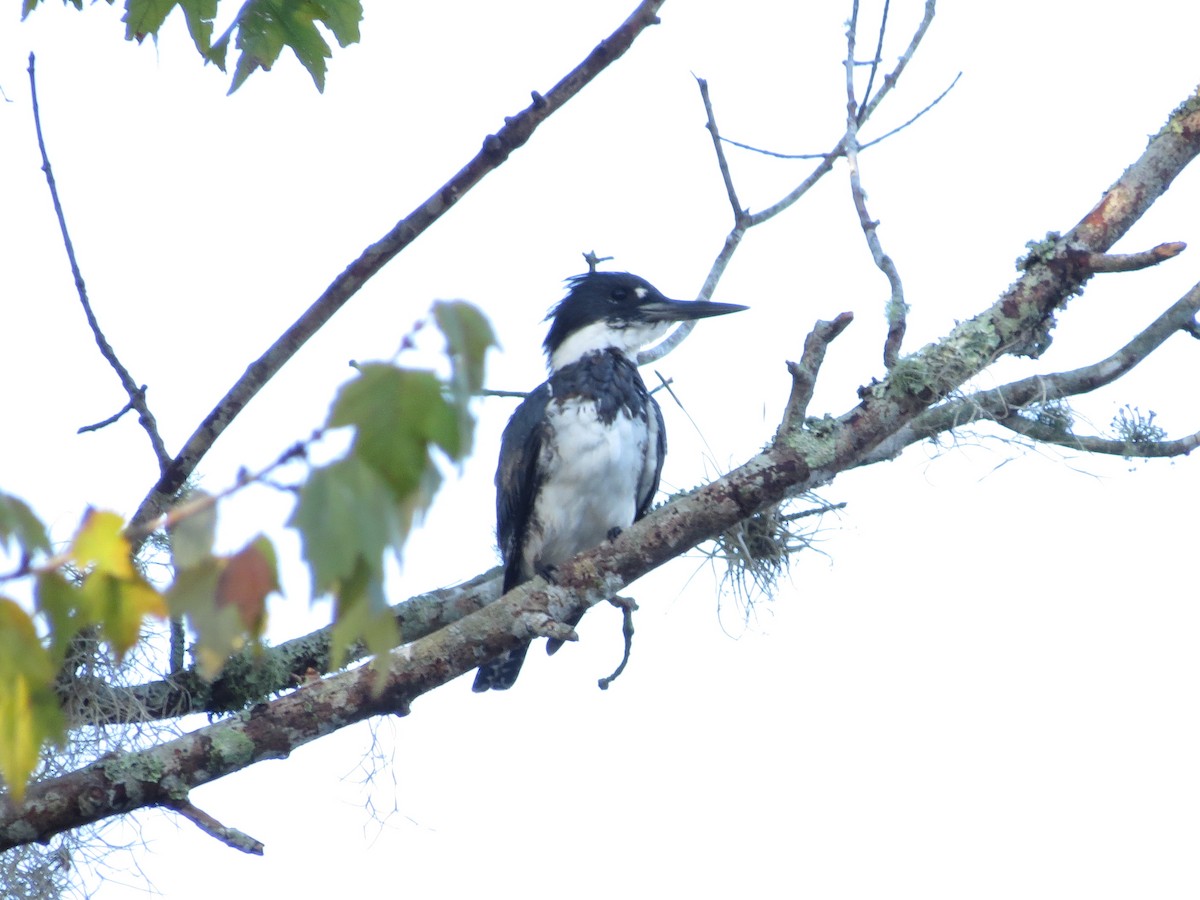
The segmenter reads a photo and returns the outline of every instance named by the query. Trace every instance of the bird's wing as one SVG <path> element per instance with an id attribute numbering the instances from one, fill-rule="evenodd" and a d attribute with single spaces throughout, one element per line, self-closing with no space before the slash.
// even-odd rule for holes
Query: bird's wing
<path id="1" fill-rule="evenodd" d="M 641 482 L 635 521 L 646 515 L 650 510 L 658 490 L 667 447 L 665 426 L 660 407 L 653 397 L 648 397 L 649 415 L 648 423 L 652 432 L 648 435 L 649 441 L 656 443 L 656 450 L 647 461 L 647 466 Z"/>
<path id="2" fill-rule="evenodd" d="M 523 545 L 538 486 L 538 461 L 543 449 L 546 433 L 546 409 L 551 399 L 549 383 L 543 383 L 522 402 L 510 419 L 503 433 L 499 465 L 496 474 L 497 500 L 497 536 L 505 567 L 504 593 L 531 577 L 522 568 Z"/>

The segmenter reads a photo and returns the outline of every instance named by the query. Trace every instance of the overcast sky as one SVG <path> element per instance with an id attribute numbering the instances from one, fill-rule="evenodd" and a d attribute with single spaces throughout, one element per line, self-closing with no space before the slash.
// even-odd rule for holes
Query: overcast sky
<path id="1" fill-rule="evenodd" d="M 588 614 L 578 643 L 550 659 L 536 649 L 514 691 L 477 697 L 463 678 L 417 701 L 409 718 L 357 727 L 194 792 L 196 805 L 267 844 L 264 858 L 247 857 L 160 811 L 107 833 L 146 847 L 109 856 L 102 900 L 144 897 L 147 883 L 170 900 L 239 895 L 613 896 L 1195 897 L 1200 796 L 1193 463 L 1092 459 L 967 436 L 843 478 L 821 493 L 848 508 L 824 520 L 816 551 L 798 555 L 783 590 L 746 622 L 709 562 L 691 553 L 630 588 L 642 607 L 631 665 L 607 693 L 594 686 L 621 658 L 620 616 L 607 607 Z M 345 265 L 469 159 L 485 136 L 561 77 L 630 12 L 634 0 L 562 2 L 403 4 L 367 0 L 362 43 L 334 54 L 323 97 L 290 56 L 226 98 L 227 77 L 201 66 L 174 18 L 157 47 L 122 43 L 119 10 L 46 8 L 0 28 L 0 228 L 0 487 L 26 498 L 64 540 L 88 503 L 129 515 L 155 478 L 149 443 L 131 418 L 95 434 L 75 435 L 126 402 L 81 316 L 35 149 L 25 64 L 35 50 L 44 128 L 80 263 L 108 338 L 147 394 L 172 452 L 240 374 Z M 731 223 L 693 75 L 707 77 L 725 136 L 788 153 L 819 152 L 837 143 L 844 114 L 844 3 L 667 2 L 658 25 L 349 304 L 248 407 L 201 466 L 204 487 L 216 489 L 269 460 L 321 422 L 351 359 L 387 358 L 435 298 L 466 297 L 489 313 L 504 348 L 489 357 L 490 387 L 529 390 L 543 377 L 541 318 L 592 248 L 674 296 L 694 297 Z M 870 206 L 912 304 L 906 349 L 915 349 L 987 306 L 1011 280 L 1026 241 L 1075 224 L 1198 82 L 1193 2 L 1128 5 L 1018 0 L 1007 4 L 945 3 L 916 59 L 864 138 L 903 122 L 963 73 L 956 89 L 923 120 L 861 158 Z M 811 411 L 839 415 L 855 403 L 855 388 L 879 376 L 887 283 L 869 261 L 841 165 L 806 201 L 746 238 L 715 295 L 752 311 L 699 326 L 684 347 L 658 364 L 687 410 L 663 401 L 671 445 L 663 488 L 684 489 L 745 460 L 770 438 L 789 390 L 785 367 L 814 321 L 852 309 L 857 321 L 832 347 Z M 514 401 L 481 402 L 478 450 L 443 492 L 388 589 L 395 599 L 472 576 L 496 562 L 491 482 L 500 431 Z M 1151 272 L 1101 277 L 1064 314 L 1043 360 L 1006 363 L 980 384 L 1075 367 L 1108 355 L 1200 279 L 1193 250 Z M 1181 335 L 1116 388 L 1078 405 L 1098 431 L 1127 403 L 1153 411 L 1172 437 L 1196 431 L 1195 342 Z M 311 608 L 284 497 L 262 488 L 223 506 L 220 542 L 226 550 L 265 530 L 284 559 L 285 597 L 274 600 L 270 636 L 277 641 L 319 625 L 328 608 Z M 1183 239 L 1200 248 L 1200 172 L 1188 171 L 1118 249 Z M 813 165 L 730 153 L 743 205 L 759 210 L 785 194 Z M 920 3 L 897 0 L 885 58 L 891 65 L 920 17 Z"/>

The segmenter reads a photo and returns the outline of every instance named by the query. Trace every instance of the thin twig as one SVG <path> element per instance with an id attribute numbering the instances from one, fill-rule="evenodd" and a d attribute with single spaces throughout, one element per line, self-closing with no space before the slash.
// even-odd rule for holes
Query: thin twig
<path id="1" fill-rule="evenodd" d="M 1106 273 L 1135 271 L 1150 267 L 1177 256 L 1185 250 L 1187 245 L 1183 242 L 1170 242 L 1160 244 L 1146 251 L 1124 254 L 1092 253 L 1084 254 L 1080 260 L 1070 259 L 1095 273 Z"/>
<path id="2" fill-rule="evenodd" d="M 133 402 L 129 401 L 116 413 L 109 417 L 99 422 L 89 425 L 82 426 L 76 430 L 78 434 L 102 429 L 116 422 L 128 412 L 133 409 Z M 139 389 L 144 393 L 146 386 L 144 385 Z"/>
<path id="3" fill-rule="evenodd" d="M 206 833 L 233 848 L 252 855 L 264 855 L 264 843 L 238 830 L 224 825 L 209 814 L 195 806 L 187 799 L 172 805 L 174 809 Z"/>
<path id="4" fill-rule="evenodd" d="M 735 223 L 714 260 L 698 295 L 698 299 L 710 299 L 719 281 L 746 232 L 751 228 L 769 220 L 794 204 L 823 177 L 831 171 L 835 162 L 845 154 L 845 136 L 829 153 L 816 155 L 821 161 L 800 184 L 777 202 L 754 214 L 741 209 L 737 200 L 721 145 L 728 142 L 720 136 L 705 80 L 698 78 L 707 116 L 706 128 L 710 133 L 717 149 L 719 166 L 728 186 L 735 217 Z M 935 14 L 936 0 L 926 0 L 924 16 L 905 51 L 892 71 L 886 75 L 878 92 L 863 104 L 860 118 L 865 123 L 894 86 L 921 42 Z M 687 322 L 676 328 L 661 343 L 640 352 L 637 359 L 638 365 L 645 365 L 660 359 L 680 344 L 695 326 L 695 322 Z M 957 81 L 957 80 L 924 109 L 904 124 L 870 143 L 877 143 L 909 125 L 939 102 Z"/>
<path id="5" fill-rule="evenodd" d="M 890 6 L 890 0 L 885 0 L 880 23 L 876 50 L 870 64 L 871 68 L 866 87 L 863 92 L 864 101 L 869 99 L 875 78 L 882 60 L 882 53 Z M 861 120 L 858 124 L 862 125 Z"/>
<path id="6" fill-rule="evenodd" d="M 778 431 L 782 434 L 799 427 L 803 421 L 813 394 L 818 373 L 829 343 L 836 339 L 853 320 L 853 313 L 843 312 L 830 321 L 821 320 L 817 322 L 805 341 L 803 354 L 799 363 L 789 361 L 787 368 L 793 379 L 792 390 Z"/>
<path id="7" fill-rule="evenodd" d="M 745 213 L 741 205 L 732 179 L 720 136 L 716 123 L 709 93 L 707 80 L 699 77 L 695 76 L 707 116 L 706 127 L 711 136 L 719 167 L 736 224 L 745 218 Z"/>
<path id="8" fill-rule="evenodd" d="M 847 100 L 847 124 L 844 144 L 853 201 L 863 233 L 875 263 L 888 280 L 890 288 L 890 297 L 886 307 L 888 330 L 883 352 L 885 366 L 890 370 L 899 359 L 901 346 L 906 327 L 907 306 L 900 277 L 893 260 L 883 249 L 877 229 L 879 223 L 871 218 L 868 212 L 859 169 L 857 134 L 863 107 L 857 101 L 854 80 L 854 60 L 859 0 L 855 0 L 847 34 L 846 82 Z"/>
<path id="9" fill-rule="evenodd" d="M 31 51 L 29 56 L 28 71 L 36 136 L 42 160 L 42 168 L 46 178 L 78 295 L 88 322 L 100 351 L 116 373 L 130 399 L 126 409 L 133 408 L 139 412 L 139 422 L 148 434 L 161 476 L 165 474 L 171 462 L 170 456 L 158 431 L 157 424 L 145 401 L 145 386 L 140 387 L 120 361 L 100 327 L 89 300 L 84 280 L 76 258 L 45 144 L 36 87 L 35 56 Z M 96 429 L 116 421 L 124 411 L 97 425 L 81 428 L 80 432 Z"/>
<path id="10" fill-rule="evenodd" d="M 1037 441 L 1072 448 L 1084 452 L 1133 458 L 1169 458 L 1187 455 L 1200 446 L 1200 431 L 1179 439 L 1154 441 L 1126 441 L 1079 434 L 1062 430 L 1015 414 L 1010 416 L 994 420 L 1000 425 L 1014 432 Z"/>
<path id="11" fill-rule="evenodd" d="M 1094 363 L 1068 371 L 1032 376 L 945 402 L 926 411 L 895 433 L 873 453 L 864 458 L 863 464 L 867 465 L 897 455 L 904 447 L 983 419 L 994 420 L 1004 419 L 1033 404 L 1042 404 L 1091 392 L 1117 381 L 1146 359 L 1179 330 L 1186 330 L 1200 310 L 1200 283 L 1194 286 L 1131 340 L 1111 355 Z"/>
<path id="12" fill-rule="evenodd" d="M 469 162 L 378 241 L 366 248 L 242 375 L 196 429 L 154 487 L 141 502 L 131 521 L 136 525 L 157 515 L 170 504 L 174 495 L 230 423 L 291 357 L 389 261 L 407 247 L 477 184 L 529 140 L 537 127 L 620 57 L 646 28 L 658 22 L 657 11 L 665 0 L 642 0 L 627 19 L 545 95 L 534 92 L 531 105 L 515 116 L 506 118 L 504 126 L 484 139 L 482 148 Z"/>
<path id="13" fill-rule="evenodd" d="M 859 153 L 879 144 L 912 125 L 941 102 L 957 84 L 963 75 L 960 71 L 952 81 L 950 85 L 924 107 L 904 122 L 877 137 L 859 144 Z M 800 160 L 825 159 L 831 155 L 842 156 L 841 143 L 832 151 L 808 153 L 787 153 L 770 150 L 734 140 L 726 137 L 721 137 L 723 142 L 732 146 L 762 155 L 789 160 Z"/>
<path id="14" fill-rule="evenodd" d="M 632 641 L 635 631 L 633 621 L 633 613 L 638 607 L 635 601 L 630 598 L 615 596 L 609 601 L 622 610 L 623 618 L 622 632 L 624 641 L 624 647 L 622 659 L 617 668 L 608 676 L 598 680 L 598 687 L 602 690 L 606 690 L 623 672 L 631 658 Z"/>
<path id="15" fill-rule="evenodd" d="M 734 221 L 732 228 L 726 238 L 723 249 L 712 266 L 696 298 L 706 300 L 711 298 L 728 262 L 749 225 L 750 219 L 748 212 L 741 206 L 731 174 L 705 79 L 695 76 L 706 114 L 706 128 L 710 134 L 723 182 L 725 186 Z M 697 324 L 696 320 L 690 320 L 681 323 L 657 344 L 639 352 L 636 364 L 643 366 L 657 361 L 672 351 L 688 337 Z"/>
<path id="16" fill-rule="evenodd" d="M 271 463 L 256 473 L 240 472 L 235 482 L 214 494 L 204 493 L 184 502 L 175 504 L 153 518 L 137 523 L 131 522 L 124 532 L 124 537 L 135 547 L 141 544 L 153 533 L 161 529 L 168 530 L 183 520 L 215 507 L 217 503 L 251 484 L 265 482 L 270 474 L 287 463 L 305 457 L 309 443 L 317 440 L 324 433 L 318 429 L 307 441 L 297 443 L 288 448 Z M 72 547 L 68 548 L 34 565 L 27 562 L 12 572 L 0 574 L 0 583 L 36 575 L 47 574 L 55 571 L 72 562 L 74 551 Z"/>

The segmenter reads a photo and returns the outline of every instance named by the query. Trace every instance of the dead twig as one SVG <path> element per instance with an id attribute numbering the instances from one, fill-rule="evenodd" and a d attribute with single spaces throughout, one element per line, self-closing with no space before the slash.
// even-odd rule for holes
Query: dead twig
<path id="1" fill-rule="evenodd" d="M 893 260 L 884 250 L 878 235 L 878 221 L 871 218 L 867 210 L 865 194 L 862 187 L 858 156 L 858 130 L 865 105 L 860 105 L 856 98 L 854 75 L 857 20 L 859 3 L 855 0 L 847 32 L 846 82 L 847 102 L 847 123 L 844 144 L 852 196 L 861 227 L 875 264 L 886 277 L 890 287 L 890 295 L 886 308 L 888 328 L 883 351 L 884 364 L 890 370 L 899 359 L 901 346 L 906 327 L 907 306 L 900 276 Z M 884 19 L 886 23 L 887 7 L 885 3 Z M 881 25 L 880 43 L 883 38 Z"/>
<path id="2" fill-rule="evenodd" d="M 165 474 L 172 461 L 159 432 L 156 421 L 145 400 L 146 386 L 139 386 L 119 359 L 101 328 L 91 306 L 86 287 L 65 220 L 65 216 L 45 144 L 36 87 L 35 57 L 32 51 L 29 56 L 28 70 L 35 130 L 44 172 L 77 291 L 86 319 L 101 353 L 116 373 L 129 398 L 129 402 L 121 412 L 97 424 L 80 428 L 79 432 L 95 430 L 115 422 L 129 409 L 137 410 L 140 424 L 148 434 L 160 473 Z"/>

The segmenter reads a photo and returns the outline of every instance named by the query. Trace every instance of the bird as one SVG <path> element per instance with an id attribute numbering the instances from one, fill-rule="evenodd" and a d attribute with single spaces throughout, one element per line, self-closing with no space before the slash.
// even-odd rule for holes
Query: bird
<path id="1" fill-rule="evenodd" d="M 615 535 L 649 512 L 658 489 L 666 451 L 666 436 L 662 412 L 637 371 L 637 351 L 665 334 L 674 323 L 743 311 L 745 306 L 702 300 L 670 300 L 645 279 L 627 272 L 592 272 L 568 278 L 568 292 L 546 317 L 551 323 L 543 344 L 550 376 L 521 402 L 504 428 L 496 477 L 497 538 L 503 562 L 503 593 L 507 592 Z M 508 690 L 515 683 L 528 649 L 528 644 L 478 666 L 473 691 Z M 562 642 L 551 640 L 546 649 L 552 654 Z"/>

